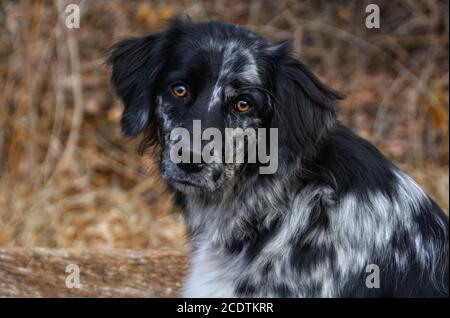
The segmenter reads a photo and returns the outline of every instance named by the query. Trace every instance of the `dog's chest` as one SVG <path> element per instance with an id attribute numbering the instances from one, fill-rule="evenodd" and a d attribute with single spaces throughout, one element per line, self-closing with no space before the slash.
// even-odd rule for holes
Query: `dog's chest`
<path id="1" fill-rule="evenodd" d="M 321 228 L 310 230 L 306 221 L 313 210 L 318 195 L 325 191 L 315 191 L 300 193 L 284 211 L 283 217 L 279 220 L 275 229 L 268 227 L 267 231 L 262 231 L 241 241 L 243 245 L 236 251 L 229 248 L 235 233 L 253 233 L 245 225 L 254 223 L 244 221 L 251 211 L 246 210 L 244 214 L 238 214 L 216 209 L 197 209 L 194 205 L 187 211 L 186 218 L 195 235 L 193 242 L 195 246 L 191 264 L 191 272 L 184 286 L 183 295 L 188 297 L 331 297 L 339 293 L 340 284 L 336 281 L 351 273 L 359 272 L 368 252 L 364 250 L 353 251 L 340 244 L 345 243 L 349 232 L 327 231 Z M 340 224 L 341 231 L 344 223 L 330 217 L 330 224 Z M 310 235 L 306 244 L 300 239 L 305 231 Z"/>
<path id="2" fill-rule="evenodd" d="M 190 297 L 250 297 L 287 296 L 296 297 L 306 295 L 312 280 L 308 277 L 300 277 L 291 260 L 293 246 L 292 243 L 301 218 L 297 220 L 289 218 L 281 222 L 277 231 L 266 231 L 265 236 L 256 235 L 254 239 L 241 240 L 243 243 L 240 249 L 231 251 L 229 244 L 233 238 L 232 233 L 240 233 L 246 223 L 243 216 L 229 211 L 206 209 L 191 206 L 186 215 L 188 223 L 196 234 L 193 240 L 194 249 L 190 268 L 190 272 L 183 289 L 183 296 Z M 316 270 L 320 270 L 324 267 L 319 263 Z M 307 274 L 319 276 L 315 269 L 313 273 Z M 302 213 L 291 214 L 297 215 Z"/>
<path id="3" fill-rule="evenodd" d="M 184 285 L 183 292 L 183 297 L 217 297 L 219 298 L 236 297 L 236 286 L 235 282 L 239 279 L 238 274 L 242 267 L 240 258 L 235 258 L 225 257 L 221 251 L 208 242 L 201 242 L 199 246 L 192 256 L 191 265 L 191 271 Z"/>
<path id="4" fill-rule="evenodd" d="M 295 283 L 297 279 L 295 272 L 289 262 L 289 252 L 285 247 L 273 248 L 273 244 L 269 244 L 255 255 L 249 256 L 249 246 L 244 245 L 239 252 L 231 252 L 227 247 L 219 245 L 210 236 L 206 236 L 194 243 L 196 247 L 193 252 L 190 267 L 190 273 L 184 285 L 183 296 L 188 297 L 216 297 L 220 298 L 237 297 L 280 297 L 278 288 L 285 285 L 289 292 L 289 297 L 301 295 Z"/>
<path id="5" fill-rule="evenodd" d="M 234 210 L 224 210 L 220 208 L 207 209 L 191 205 L 185 216 L 190 227 L 196 234 L 192 241 L 193 247 L 192 259 L 190 266 L 190 273 L 184 285 L 183 295 L 187 297 L 238 297 L 242 294 L 240 290 L 242 283 L 246 284 L 251 281 L 252 285 L 261 285 L 260 275 L 263 265 L 260 261 L 265 255 L 257 255 L 250 262 L 247 254 L 248 242 L 242 238 L 243 226 L 243 218 Z M 242 245 L 237 251 L 230 248 L 230 242 L 237 240 Z M 239 240 L 235 237 L 238 232 Z M 241 208 L 240 212 L 245 212 Z"/>

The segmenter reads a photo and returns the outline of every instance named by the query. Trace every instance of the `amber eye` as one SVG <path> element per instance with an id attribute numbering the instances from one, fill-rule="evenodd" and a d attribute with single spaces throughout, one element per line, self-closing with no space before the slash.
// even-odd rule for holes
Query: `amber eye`
<path id="1" fill-rule="evenodd" d="M 235 107 L 236 111 L 241 112 L 246 112 L 250 109 L 251 105 L 251 104 L 247 99 L 241 98 L 242 99 L 238 99 L 235 103 Z"/>
<path id="2" fill-rule="evenodd" d="M 171 90 L 173 94 L 177 97 L 181 97 L 180 98 L 188 96 L 187 95 L 187 89 L 186 85 L 185 85 L 181 83 L 176 83 L 171 86 Z"/>

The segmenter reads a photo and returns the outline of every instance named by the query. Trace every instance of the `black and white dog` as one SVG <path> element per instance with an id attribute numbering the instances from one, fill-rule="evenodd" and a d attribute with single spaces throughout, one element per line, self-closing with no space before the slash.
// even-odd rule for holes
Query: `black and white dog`
<path id="1" fill-rule="evenodd" d="M 124 134 L 131 137 L 144 133 L 143 147 L 158 145 L 162 178 L 166 180 L 177 204 L 182 207 L 190 235 L 193 251 L 191 271 L 183 290 L 183 296 L 193 297 L 448 297 L 448 218 L 412 179 L 387 160 L 374 146 L 354 134 L 336 119 L 335 102 L 341 96 L 325 86 L 300 62 L 291 56 L 287 43 L 272 44 L 258 35 L 238 26 L 213 22 L 197 23 L 175 18 L 163 32 L 143 37 L 126 39 L 114 45 L 108 60 L 112 68 L 112 84 L 125 107 L 121 123 Z M 203 128 L 214 127 L 222 131 L 229 127 L 278 128 L 278 170 L 272 174 L 259 174 L 258 163 L 176 163 L 168 156 L 175 142 L 168 136 L 175 127 L 183 127 L 192 131 L 193 120 L 201 120 Z M 367 276 L 378 273 L 378 283 L 368 285 Z"/>

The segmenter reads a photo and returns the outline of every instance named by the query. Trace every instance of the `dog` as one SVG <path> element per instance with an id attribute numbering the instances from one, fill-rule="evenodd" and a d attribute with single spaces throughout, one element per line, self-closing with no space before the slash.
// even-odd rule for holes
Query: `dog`
<path id="1" fill-rule="evenodd" d="M 372 145 L 341 124 L 336 117 L 336 103 L 342 96 L 322 83 L 306 66 L 292 55 L 289 42 L 272 43 L 257 34 L 239 26 L 216 22 L 195 23 L 185 18 L 175 18 L 159 33 L 121 40 L 112 47 L 107 62 L 112 69 L 111 83 L 125 107 L 120 125 L 125 136 L 134 137 L 143 134 L 141 150 L 151 147 L 157 149 L 161 174 L 185 218 L 192 248 L 191 269 L 182 291 L 184 297 L 448 297 L 448 218 L 432 199 L 408 176 L 387 159 Z M 200 120 L 204 128 L 213 127 L 222 132 L 227 128 L 277 128 L 278 165 L 275 173 L 262 175 L 258 169 L 263 163 L 189 162 L 176 163 L 170 158 L 176 141 L 171 138 L 171 131 L 180 126 L 192 133 L 194 120 Z M 188 150 L 191 159 L 199 150 L 192 146 Z"/>

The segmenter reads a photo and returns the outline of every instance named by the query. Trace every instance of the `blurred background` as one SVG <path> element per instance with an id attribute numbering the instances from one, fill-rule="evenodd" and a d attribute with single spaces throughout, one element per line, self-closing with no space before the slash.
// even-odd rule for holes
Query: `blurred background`
<path id="1" fill-rule="evenodd" d="M 185 248 L 185 234 L 182 220 L 173 207 L 170 197 L 159 178 L 152 154 L 137 155 L 138 140 L 128 140 L 121 136 L 119 122 L 123 106 L 115 99 L 109 84 L 110 73 L 104 62 L 109 47 L 124 36 L 142 35 L 162 29 L 166 20 L 176 15 L 189 15 L 194 21 L 217 20 L 242 25 L 274 41 L 292 38 L 296 54 L 326 83 L 348 96 L 339 105 L 339 119 L 382 150 L 385 155 L 408 173 L 448 212 L 449 204 L 448 136 L 449 96 L 449 32 L 448 1 L 443 0 L 299 1 L 290 0 L 272 1 L 193 0 L 175 1 L 0 1 L 0 246 L 94 247 L 157 248 Z M 70 30 L 65 27 L 65 7 L 71 3 L 79 4 L 81 14 L 80 28 Z M 365 28 L 366 6 L 370 3 L 378 4 L 381 10 L 380 29 Z"/>

